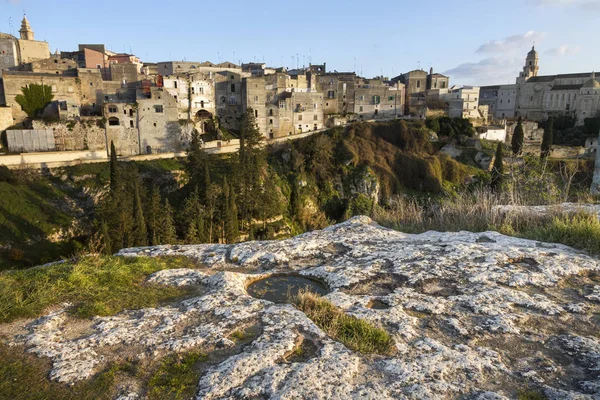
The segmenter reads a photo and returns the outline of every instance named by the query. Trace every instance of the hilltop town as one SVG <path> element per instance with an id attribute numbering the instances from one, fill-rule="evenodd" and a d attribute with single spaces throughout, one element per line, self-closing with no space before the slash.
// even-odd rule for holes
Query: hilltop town
<path id="1" fill-rule="evenodd" d="M 51 55 L 49 43 L 36 40 L 32 26 L 25 16 L 22 21 L 19 38 L 0 32 L 0 128 L 3 150 L 8 153 L 82 151 L 106 152 L 113 141 L 120 156 L 176 152 L 185 150 L 193 131 L 200 133 L 205 142 L 235 140 L 242 114 L 252 108 L 259 129 L 265 139 L 292 137 L 362 120 L 417 119 L 445 115 L 451 118 L 467 118 L 477 127 L 480 138 L 505 141 L 514 129 L 516 118 L 521 117 L 529 122 L 525 127 L 528 139 L 541 139 L 542 132 L 536 124 L 550 117 L 570 116 L 579 127 L 600 111 L 600 85 L 593 72 L 546 76 L 539 76 L 539 56 L 534 47 L 527 55 L 523 69 L 514 84 L 480 87 L 451 85 L 449 77 L 433 71 L 413 70 L 390 79 L 382 76 L 368 79 L 351 72 L 327 71 L 326 63 L 288 70 L 284 67 L 272 68 L 263 63 L 254 63 L 171 61 L 148 63 L 133 54 L 116 53 L 99 44 L 80 44 L 77 51 L 57 51 Z M 16 99 L 25 88 L 34 84 L 49 86 L 52 100 L 33 121 Z M 595 148 L 597 142 L 593 139 L 588 145 Z"/>

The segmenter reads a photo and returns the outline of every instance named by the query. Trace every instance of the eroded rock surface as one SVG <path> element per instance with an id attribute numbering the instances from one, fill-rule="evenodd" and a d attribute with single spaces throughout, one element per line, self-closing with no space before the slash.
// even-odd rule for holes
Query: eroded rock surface
<path id="1" fill-rule="evenodd" d="M 209 350 L 230 345 L 232 332 L 258 323 L 261 333 L 238 352 L 206 368 L 197 385 L 197 399 L 292 399 L 303 398 L 336 399 L 496 399 L 515 398 L 518 390 L 533 386 L 552 399 L 600 398 L 600 262 L 566 246 L 512 238 L 492 232 L 427 233 L 411 235 L 382 228 L 365 217 L 356 217 L 342 224 L 279 242 L 255 242 L 230 245 L 165 246 L 122 250 L 121 256 L 183 255 L 196 259 L 206 267 L 199 270 L 167 270 L 155 274 L 148 280 L 164 285 L 196 285 L 202 288 L 197 296 L 166 307 L 124 312 L 112 317 L 94 319 L 74 333 L 68 328 L 75 321 L 61 310 L 27 324 L 25 334 L 14 336 L 13 341 L 53 361 L 52 378 L 67 383 L 88 378 L 112 361 L 129 358 L 155 359 L 175 351 Z M 301 312 L 288 304 L 275 304 L 249 296 L 245 288 L 248 282 L 271 273 L 292 272 L 323 279 L 332 291 L 326 297 L 348 313 L 385 327 L 394 337 L 397 353 L 388 357 L 357 354 L 329 337 Z M 309 336 L 316 353 L 299 361 L 286 361 L 289 354 Z M 373 307 L 374 302 L 384 303 L 387 307 Z"/>

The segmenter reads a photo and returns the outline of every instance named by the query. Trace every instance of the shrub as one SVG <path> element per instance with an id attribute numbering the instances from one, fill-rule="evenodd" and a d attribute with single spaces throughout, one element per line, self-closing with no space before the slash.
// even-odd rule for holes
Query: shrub
<path id="1" fill-rule="evenodd" d="M 17 180 L 13 172 L 7 167 L 3 165 L 0 165 L 0 182 L 12 183 L 10 184 L 16 183 Z"/>

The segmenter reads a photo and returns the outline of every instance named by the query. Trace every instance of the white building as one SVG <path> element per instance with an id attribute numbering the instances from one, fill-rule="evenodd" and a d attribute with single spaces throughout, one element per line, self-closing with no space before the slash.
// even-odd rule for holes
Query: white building
<path id="1" fill-rule="evenodd" d="M 493 141 L 498 141 L 505 142 L 507 135 L 506 126 L 490 126 L 481 127 L 483 128 L 481 129 L 486 131 L 478 134 L 478 138 Z"/>
<path id="2" fill-rule="evenodd" d="M 485 119 L 484 110 L 479 110 L 479 96 L 480 88 L 472 86 L 465 86 L 457 89 L 452 89 L 447 93 L 440 93 L 440 98 L 449 104 L 449 117 L 454 118 L 461 118 L 476 119 L 481 118 Z"/>

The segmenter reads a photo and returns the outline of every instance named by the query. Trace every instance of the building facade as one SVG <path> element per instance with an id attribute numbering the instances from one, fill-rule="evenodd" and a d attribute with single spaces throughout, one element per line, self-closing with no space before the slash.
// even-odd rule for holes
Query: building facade
<path id="1" fill-rule="evenodd" d="M 21 24 L 20 35 L 19 39 L 9 34 L 4 33 L 0 33 L 0 76 L 2 76 L 2 71 L 8 70 L 30 62 L 46 59 L 50 57 L 49 44 L 44 41 L 36 41 L 34 38 L 34 33 L 26 17 L 24 17 Z"/>

